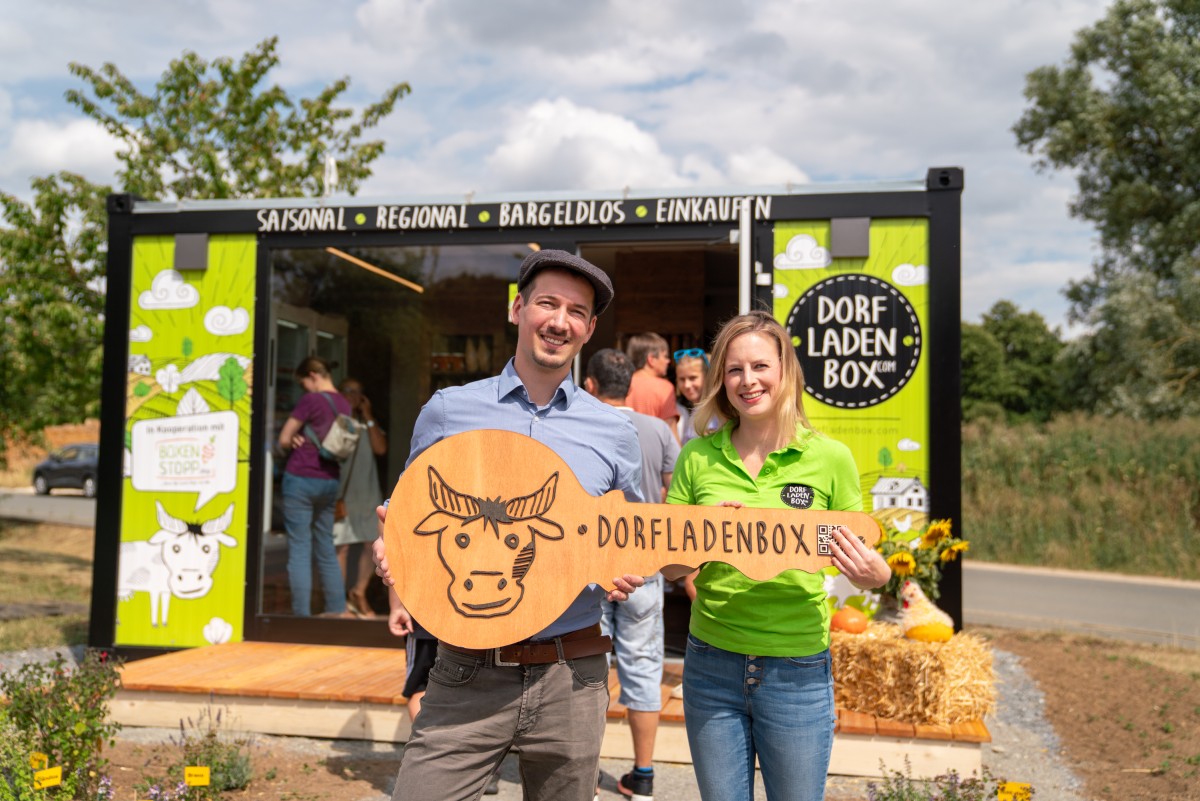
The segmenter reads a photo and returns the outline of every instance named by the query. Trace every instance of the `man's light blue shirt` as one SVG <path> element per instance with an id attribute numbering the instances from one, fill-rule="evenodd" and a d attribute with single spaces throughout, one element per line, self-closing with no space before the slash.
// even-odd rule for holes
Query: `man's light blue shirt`
<path id="1" fill-rule="evenodd" d="M 586 492 L 596 497 L 618 488 L 630 502 L 641 502 L 641 453 L 636 430 L 627 416 L 576 387 L 569 373 L 560 384 L 548 405 L 539 408 L 531 401 L 511 359 L 499 375 L 465 385 L 438 390 L 420 412 L 414 427 L 407 466 L 428 447 L 452 435 L 479 429 L 498 429 L 526 435 L 550 447 L 564 460 Z M 598 623 L 600 616 L 599 604 L 606 592 L 593 583 L 584 588 L 572 604 L 555 622 L 535 636 L 539 638 L 553 637 Z"/>

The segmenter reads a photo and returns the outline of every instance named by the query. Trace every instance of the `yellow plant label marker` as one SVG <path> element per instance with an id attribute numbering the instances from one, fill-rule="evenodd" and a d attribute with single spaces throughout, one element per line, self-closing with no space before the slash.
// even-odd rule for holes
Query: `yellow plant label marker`
<path id="1" fill-rule="evenodd" d="M 34 789 L 42 789 L 60 785 L 62 780 L 62 766 L 36 771 L 34 774 Z"/>
<path id="2" fill-rule="evenodd" d="M 184 781 L 187 786 L 208 786 L 210 783 L 210 768 L 207 766 L 186 766 L 184 773 Z"/>
<path id="3" fill-rule="evenodd" d="M 1009 782 L 1004 782 L 999 785 L 997 791 L 997 801 L 1029 801 L 1032 797 L 1032 785 L 1027 783 Z"/>
<path id="4" fill-rule="evenodd" d="M 35 771 L 46 769 L 49 765 L 49 759 L 48 755 L 40 752 L 33 752 L 30 756 L 30 767 Z"/>

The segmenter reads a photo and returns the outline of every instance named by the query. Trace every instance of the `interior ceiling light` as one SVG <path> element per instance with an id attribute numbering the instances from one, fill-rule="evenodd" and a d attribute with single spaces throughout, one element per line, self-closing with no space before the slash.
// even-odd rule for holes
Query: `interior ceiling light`
<path id="1" fill-rule="evenodd" d="M 357 266 L 383 277 L 403 285 L 418 293 L 424 293 L 424 288 L 420 285 L 396 275 L 345 252 L 333 247 L 325 247 L 326 251 Z"/>

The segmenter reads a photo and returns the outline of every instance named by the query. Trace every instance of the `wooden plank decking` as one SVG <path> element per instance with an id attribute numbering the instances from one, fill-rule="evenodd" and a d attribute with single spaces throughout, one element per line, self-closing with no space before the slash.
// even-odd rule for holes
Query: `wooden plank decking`
<path id="1" fill-rule="evenodd" d="M 402 742 L 409 738 L 410 728 L 402 689 L 406 654 L 400 649 L 252 642 L 243 642 L 179 651 L 126 664 L 122 672 L 122 687 L 113 704 L 113 716 L 124 725 L 174 727 L 209 703 L 222 710 L 235 728 L 263 733 Z M 830 773 L 878 776 L 880 763 L 902 770 L 907 756 L 914 776 L 933 776 L 952 768 L 964 776 L 981 769 L 982 745 L 991 738 L 981 720 L 949 726 L 917 726 L 840 709 Z M 682 681 L 682 665 L 669 662 L 663 675 L 663 703 L 655 759 L 670 762 L 690 762 L 683 722 L 683 703 L 671 693 Z M 633 758 L 625 708 L 616 700 L 619 689 L 614 671 L 610 678 L 612 694 L 602 756 L 614 758 Z"/>

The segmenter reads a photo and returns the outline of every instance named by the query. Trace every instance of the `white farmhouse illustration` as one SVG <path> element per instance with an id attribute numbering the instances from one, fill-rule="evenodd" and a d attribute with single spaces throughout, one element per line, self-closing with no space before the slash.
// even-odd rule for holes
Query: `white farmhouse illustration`
<path id="1" fill-rule="evenodd" d="M 873 499 L 873 510 L 894 508 L 915 510 L 928 513 L 929 508 L 929 493 L 918 477 L 880 477 L 870 491 Z"/>

